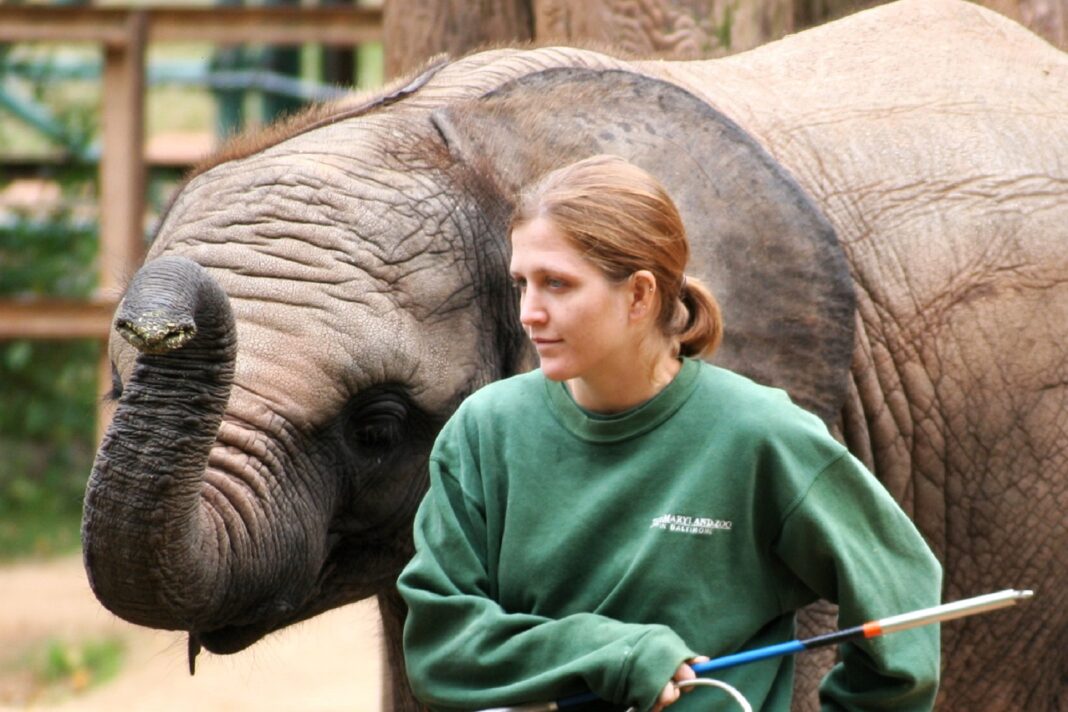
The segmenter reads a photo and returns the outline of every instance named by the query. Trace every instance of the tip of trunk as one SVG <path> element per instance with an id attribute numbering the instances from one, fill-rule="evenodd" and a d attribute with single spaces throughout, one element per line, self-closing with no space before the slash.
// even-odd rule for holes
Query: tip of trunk
<path id="1" fill-rule="evenodd" d="M 217 308 L 226 299 L 220 288 L 201 266 L 181 256 L 164 256 L 147 263 L 138 272 L 124 296 L 114 322 L 115 329 L 124 339 L 142 353 L 159 354 L 171 352 L 184 346 L 198 335 L 197 319 L 205 316 L 196 312 L 200 307 Z"/>
<path id="2" fill-rule="evenodd" d="M 116 320 L 115 330 L 129 343 L 142 353 L 165 353 L 180 348 L 192 339 L 197 333 L 196 327 L 192 320 L 179 320 L 169 315 L 156 312 L 130 317 L 121 317 Z"/>

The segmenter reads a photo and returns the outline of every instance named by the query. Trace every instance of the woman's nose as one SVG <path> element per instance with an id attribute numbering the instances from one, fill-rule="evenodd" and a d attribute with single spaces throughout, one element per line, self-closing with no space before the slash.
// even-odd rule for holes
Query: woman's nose
<path id="1" fill-rule="evenodd" d="M 520 299 L 520 320 L 522 325 L 527 326 L 544 323 L 546 319 L 547 315 L 543 307 L 532 289 L 528 288 L 523 293 Z"/>

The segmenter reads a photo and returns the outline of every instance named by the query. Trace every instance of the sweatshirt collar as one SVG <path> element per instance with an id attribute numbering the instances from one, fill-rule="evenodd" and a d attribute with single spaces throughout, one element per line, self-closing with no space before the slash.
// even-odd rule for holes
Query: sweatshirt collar
<path id="1" fill-rule="evenodd" d="M 565 383 L 552 381 L 543 377 L 545 387 L 544 391 L 549 409 L 564 428 L 580 439 L 591 442 L 604 443 L 617 442 L 641 435 L 655 428 L 676 412 L 695 390 L 701 362 L 690 358 L 683 358 L 681 368 L 672 381 L 654 397 L 639 405 L 620 413 L 606 415 L 594 413 L 583 408 L 576 403 Z"/>

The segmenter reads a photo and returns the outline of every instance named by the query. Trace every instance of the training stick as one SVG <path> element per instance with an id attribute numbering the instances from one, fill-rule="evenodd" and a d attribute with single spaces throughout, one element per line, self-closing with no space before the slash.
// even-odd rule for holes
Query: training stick
<path id="1" fill-rule="evenodd" d="M 872 638 L 937 622 L 943 622 L 1004 608 L 1033 597 L 1033 591 L 1008 589 L 880 619 L 857 626 L 802 640 L 795 640 L 720 657 L 691 665 L 698 675 L 770 658 L 790 655 L 820 647 L 855 640 Z M 587 692 L 560 699 L 556 701 L 488 709 L 480 712 L 554 712 L 594 702 L 600 698 L 593 693 Z"/>

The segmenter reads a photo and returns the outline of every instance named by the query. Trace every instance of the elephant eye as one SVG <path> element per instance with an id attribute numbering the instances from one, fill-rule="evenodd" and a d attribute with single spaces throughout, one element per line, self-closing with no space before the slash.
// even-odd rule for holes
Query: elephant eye
<path id="1" fill-rule="evenodd" d="M 364 423 L 355 431 L 359 445 L 363 448 L 377 450 L 389 449 L 399 442 L 399 422 L 390 416 L 372 418 Z"/>
<path id="2" fill-rule="evenodd" d="M 401 394 L 390 392 L 381 392 L 370 396 L 366 396 L 351 404 L 350 416 L 348 420 L 349 442 L 365 456 L 379 458 L 400 444 L 404 438 L 409 411 L 408 404 Z"/>

